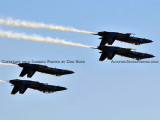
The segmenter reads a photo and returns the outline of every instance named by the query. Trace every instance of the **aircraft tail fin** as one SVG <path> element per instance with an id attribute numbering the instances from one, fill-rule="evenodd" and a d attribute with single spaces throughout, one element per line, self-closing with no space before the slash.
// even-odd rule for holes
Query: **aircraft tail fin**
<path id="1" fill-rule="evenodd" d="M 23 69 L 19 76 L 21 77 L 25 76 L 28 72 L 28 69 L 27 68 L 23 68 Z"/>
<path id="2" fill-rule="evenodd" d="M 17 85 L 15 85 L 11 93 L 13 95 L 15 95 L 19 90 L 19 86 Z"/>
<path id="3" fill-rule="evenodd" d="M 27 77 L 30 78 L 35 74 L 36 70 L 34 69 L 28 69 Z"/>
<path id="4" fill-rule="evenodd" d="M 25 84 L 21 84 L 19 88 L 19 93 L 21 94 L 25 94 L 23 93 L 27 90 L 28 86 Z"/>

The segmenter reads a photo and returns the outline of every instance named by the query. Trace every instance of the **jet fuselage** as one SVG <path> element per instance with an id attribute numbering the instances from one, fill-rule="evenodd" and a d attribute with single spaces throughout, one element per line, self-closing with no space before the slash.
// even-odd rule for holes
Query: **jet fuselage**
<path id="1" fill-rule="evenodd" d="M 67 74 L 70 74 L 75 73 L 73 71 L 60 69 L 48 67 L 43 65 L 35 64 L 23 63 L 19 63 L 21 64 L 17 64 L 21 67 L 23 67 L 24 73 L 21 73 L 20 77 L 21 76 L 22 77 L 26 74 L 32 71 L 34 75 L 34 72 L 38 71 L 38 72 L 54 75 L 59 76 Z M 28 77 L 31 77 L 29 74 Z"/>
<path id="2" fill-rule="evenodd" d="M 130 37 L 127 39 L 122 39 L 124 38 L 118 39 L 116 39 L 122 42 L 125 42 L 137 45 L 148 43 L 154 42 L 153 41 L 148 39 L 135 37 Z"/>
<path id="3" fill-rule="evenodd" d="M 98 35 L 103 37 L 99 39 L 102 39 L 100 45 L 105 45 L 106 43 L 110 45 L 112 45 L 115 40 L 118 40 L 119 41 L 133 44 L 138 45 L 146 43 L 150 43 L 154 41 L 147 39 L 143 38 L 133 37 L 129 36 L 132 34 L 130 33 L 124 33 L 126 34 L 122 33 L 114 32 L 110 32 L 102 31 L 104 32 L 99 32 L 96 34 L 94 35 Z"/>
<path id="4" fill-rule="evenodd" d="M 11 93 L 11 94 L 15 94 L 19 91 L 20 94 L 23 94 L 27 89 L 28 88 L 29 88 L 40 91 L 46 93 L 50 93 L 58 91 L 66 90 L 68 88 L 58 86 L 50 85 L 34 81 L 27 80 L 23 80 L 16 79 L 8 81 L 14 86 L 14 87 Z"/>
<path id="5" fill-rule="evenodd" d="M 129 48 L 125 48 L 110 46 L 99 46 L 96 48 L 100 50 L 103 51 L 99 53 L 103 53 L 102 54 L 107 56 L 105 57 L 111 60 L 114 56 L 115 55 L 117 54 L 118 55 L 131 58 L 139 60 L 147 58 L 151 58 L 154 57 L 154 56 L 150 54 L 137 52 L 133 51 L 130 50 L 133 50 Z M 104 59 L 100 60 L 100 61 L 104 61 L 102 60 Z"/>

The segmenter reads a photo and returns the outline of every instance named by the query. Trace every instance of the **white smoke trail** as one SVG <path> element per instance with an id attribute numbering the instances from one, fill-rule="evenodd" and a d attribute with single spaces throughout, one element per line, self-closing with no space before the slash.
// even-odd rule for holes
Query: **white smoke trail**
<path id="1" fill-rule="evenodd" d="M 77 43 L 67 42 L 64 40 L 55 39 L 48 37 L 45 38 L 40 36 L 34 35 L 28 35 L 21 33 L 15 33 L 8 31 L 4 31 L 0 30 L 0 37 L 5 37 L 15 39 L 21 39 L 33 41 L 40 42 L 44 42 L 55 43 L 67 45 L 76 46 L 88 48 L 91 48 L 92 46 L 85 45 Z"/>
<path id="2" fill-rule="evenodd" d="M 4 65 L 11 66 L 19 66 L 15 64 L 2 63 L 0 63 L 0 65 Z"/>
<path id="3" fill-rule="evenodd" d="M 84 33 L 91 34 L 95 34 L 95 33 L 82 30 L 80 30 L 73 28 L 66 27 L 60 26 L 51 25 L 42 23 L 37 23 L 25 21 L 18 20 L 8 19 L 0 19 L 0 25 L 7 25 L 15 27 L 20 27 L 35 28 L 41 28 L 45 29 L 54 30 L 66 31 L 71 32 Z"/>
<path id="4" fill-rule="evenodd" d="M 10 82 L 8 81 L 0 80 L 0 82 Z"/>

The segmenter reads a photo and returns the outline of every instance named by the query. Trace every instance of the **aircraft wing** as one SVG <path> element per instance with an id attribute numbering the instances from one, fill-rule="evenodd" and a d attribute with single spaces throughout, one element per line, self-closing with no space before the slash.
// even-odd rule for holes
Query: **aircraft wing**
<path id="1" fill-rule="evenodd" d="M 23 69 L 19 76 L 21 77 L 25 76 L 28 72 L 28 69 L 27 68 L 23 68 Z"/>
<path id="2" fill-rule="evenodd" d="M 110 45 L 112 45 L 115 40 L 114 36 L 108 35 L 108 37 L 103 37 L 99 39 L 102 39 L 100 45 L 105 45 L 107 43 Z"/>
<path id="3" fill-rule="evenodd" d="M 102 52 L 101 56 L 100 57 L 99 61 L 102 61 L 106 59 L 107 58 L 110 60 L 112 60 L 115 55 L 115 53 L 113 52 L 107 51 L 109 52 Z"/>
<path id="4" fill-rule="evenodd" d="M 19 90 L 19 85 L 14 85 L 14 87 L 11 93 L 12 94 L 16 94 Z"/>
<path id="5" fill-rule="evenodd" d="M 37 69 L 31 68 L 29 68 L 28 71 L 27 77 L 30 78 L 35 74 L 36 70 Z"/>

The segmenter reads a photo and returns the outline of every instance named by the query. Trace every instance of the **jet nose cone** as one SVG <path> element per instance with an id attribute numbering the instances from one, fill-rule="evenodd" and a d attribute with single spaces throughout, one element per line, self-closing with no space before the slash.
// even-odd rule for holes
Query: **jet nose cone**
<path id="1" fill-rule="evenodd" d="M 156 57 L 154 55 L 150 55 L 150 58 Z"/>
<path id="2" fill-rule="evenodd" d="M 143 42 L 148 43 L 152 43 L 154 41 L 150 40 L 146 40 Z"/>
<path id="3" fill-rule="evenodd" d="M 57 91 L 67 90 L 67 88 L 63 87 L 59 87 L 58 86 Z"/>
<path id="4" fill-rule="evenodd" d="M 152 43 L 153 41 L 152 40 L 148 40 L 148 43 Z"/>
<path id="5" fill-rule="evenodd" d="M 61 90 L 67 90 L 67 88 L 63 87 L 62 86 Z"/>
<path id="6" fill-rule="evenodd" d="M 148 58 L 152 58 L 156 56 L 153 55 L 148 55 Z"/>
<path id="7" fill-rule="evenodd" d="M 70 73 L 72 74 L 76 72 L 71 71 Z"/>
<path id="8" fill-rule="evenodd" d="M 71 71 L 68 71 L 67 74 L 73 74 L 75 72 Z"/>

